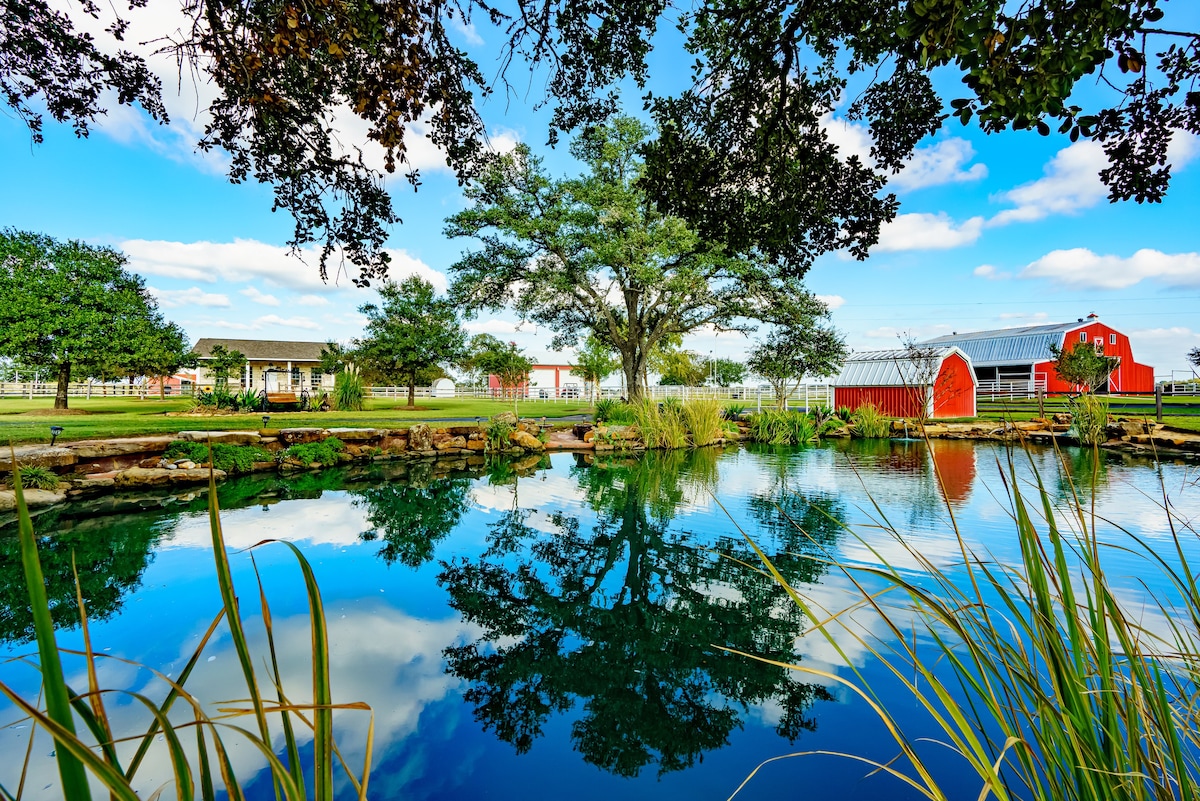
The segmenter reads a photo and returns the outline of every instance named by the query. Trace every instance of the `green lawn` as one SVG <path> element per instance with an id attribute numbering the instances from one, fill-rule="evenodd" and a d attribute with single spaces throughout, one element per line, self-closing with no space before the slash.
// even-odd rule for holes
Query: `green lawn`
<path id="1" fill-rule="evenodd" d="M 192 403 L 187 399 L 145 400 L 130 398 L 70 398 L 68 414 L 52 414 L 53 398 L 26 399 L 4 398 L 0 400 L 0 443 L 49 442 L 49 426 L 58 425 L 64 429 L 58 440 L 63 441 L 169 433 L 185 430 L 257 429 L 262 427 L 261 413 L 214 417 L 168 417 L 165 412 L 188 409 Z M 403 399 L 370 399 L 364 412 L 270 412 L 270 428 L 310 426 L 335 427 L 400 427 L 425 419 L 449 417 L 486 417 L 513 409 L 513 402 L 481 399 L 429 399 L 418 399 L 419 411 L 402 411 Z M 592 412 L 591 405 L 584 401 L 557 402 L 521 401 L 519 407 L 520 416 L 552 418 Z M 75 409 L 89 414 L 70 414 Z"/>

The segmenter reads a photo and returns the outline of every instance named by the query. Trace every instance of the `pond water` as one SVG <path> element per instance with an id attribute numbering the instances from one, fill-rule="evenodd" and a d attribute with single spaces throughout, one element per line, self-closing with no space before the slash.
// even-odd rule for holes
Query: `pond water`
<path id="1" fill-rule="evenodd" d="M 760 564 L 742 531 L 760 545 L 787 580 L 829 611 L 844 608 L 854 596 L 849 578 L 820 557 L 830 553 L 847 566 L 888 562 L 921 580 L 919 563 L 879 525 L 882 517 L 927 559 L 952 573 L 961 557 L 951 512 L 966 543 L 1006 565 L 1020 561 L 1003 478 L 1009 453 L 996 445 L 945 441 L 930 450 L 921 442 L 847 442 L 806 449 L 746 448 L 589 459 L 572 453 L 441 476 L 422 464 L 232 480 L 218 490 L 227 545 L 241 550 L 269 537 L 296 541 L 314 566 L 329 620 L 335 701 L 366 701 L 375 712 L 375 739 L 369 796 L 376 799 L 727 798 L 764 759 L 803 752 L 849 752 L 884 762 L 897 754 L 869 708 L 837 685 L 731 653 L 722 647 L 844 674 L 847 666 L 823 638 L 804 635 L 805 620 L 780 587 L 751 567 Z M 47 512 L 34 521 L 44 539 L 42 557 L 62 646 L 80 648 L 69 555 L 74 551 L 97 650 L 173 674 L 182 667 L 219 605 L 203 494 L 134 513 L 99 514 L 108 502 Z M 1015 456 L 1022 482 L 1037 468 L 1060 503 L 1071 497 L 1071 476 L 1109 543 L 1122 542 L 1120 527 L 1172 551 L 1163 487 L 1180 521 L 1200 518 L 1195 463 L 1155 463 L 1126 456 L 1067 451 L 1062 468 L 1050 450 Z M 765 765 L 737 798 L 914 798 L 899 782 L 843 757 L 808 755 Z M 286 685 L 302 698 L 309 680 L 309 632 L 299 570 L 285 547 L 268 545 L 253 552 L 269 600 Z M 31 624 L 12 527 L 0 529 L 0 657 L 31 653 Z M 198 698 L 215 704 L 238 694 L 240 671 L 228 636 L 216 637 L 187 685 Z M 0 782 L 13 789 L 31 731 L 10 705 L 0 704 Z M 1142 561 L 1114 549 L 1106 557 L 1110 576 L 1131 598 L 1159 580 Z M 59 797 L 50 740 L 39 734 L 25 797 Z M 262 630 L 252 559 L 242 550 L 231 558 L 244 616 L 254 632 Z M 101 660 L 101 685 L 163 694 L 150 673 L 116 660 Z M 350 765 L 361 765 L 366 745 L 366 714 L 338 714 L 337 740 Z M 948 752 L 933 753 L 951 791 L 973 799 L 979 788 Z M 36 674 L 20 663 L 0 663 L 0 680 L 35 698 Z M 867 649 L 848 640 L 844 653 L 869 680 L 885 681 Z M 143 731 L 147 723 L 133 703 L 113 700 L 109 711 L 116 724 Z M 251 776 L 263 762 L 250 748 L 233 749 L 232 759 L 241 776 Z M 149 791 L 170 779 L 162 754 L 145 769 Z M 891 710 L 904 724 L 924 725 L 912 702 L 898 698 Z M 853 623 L 869 636 L 890 637 L 878 620 L 859 610 Z M 269 781 L 250 786 L 251 798 L 274 798 Z"/>

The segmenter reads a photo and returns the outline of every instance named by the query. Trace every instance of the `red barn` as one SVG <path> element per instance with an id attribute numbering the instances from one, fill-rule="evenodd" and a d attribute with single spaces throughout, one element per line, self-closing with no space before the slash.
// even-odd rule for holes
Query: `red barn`
<path id="1" fill-rule="evenodd" d="M 1080 342 L 1088 343 L 1103 351 L 1106 356 L 1117 356 L 1121 361 L 1106 386 L 1094 388 L 1102 392 L 1145 393 L 1154 391 L 1153 367 L 1135 363 L 1128 336 L 1101 322 L 1097 315 L 1093 314 L 1074 322 L 955 334 L 930 340 L 922 345 L 957 347 L 970 357 L 982 392 L 993 386 L 1027 385 L 1029 395 L 1042 385 L 1048 393 L 1076 392 L 1078 388 L 1061 380 L 1055 371 L 1050 346 L 1054 345 L 1065 350 Z"/>
<path id="2" fill-rule="evenodd" d="M 855 409 L 870 402 L 887 415 L 893 417 L 919 417 L 923 407 L 927 418 L 972 417 L 976 416 L 976 380 L 970 358 L 957 347 L 923 349 L 917 359 L 908 349 L 855 352 L 845 361 L 839 374 L 833 381 L 835 406 Z"/>

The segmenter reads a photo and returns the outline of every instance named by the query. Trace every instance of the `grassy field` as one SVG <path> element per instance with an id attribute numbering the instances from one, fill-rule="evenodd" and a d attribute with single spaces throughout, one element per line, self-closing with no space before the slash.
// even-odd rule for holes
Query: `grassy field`
<path id="1" fill-rule="evenodd" d="M 0 443 L 49 442 L 49 426 L 58 425 L 64 429 L 58 441 L 65 441 L 171 433 L 184 430 L 257 429 L 263 427 L 260 413 L 216 417 L 167 416 L 165 412 L 177 412 L 191 407 L 191 400 L 178 398 L 168 400 L 124 398 L 71 398 L 68 413 L 53 413 L 53 398 L 28 399 L 0 398 Z M 270 412 L 271 428 L 311 426 L 334 427 L 402 427 L 411 423 L 439 418 L 463 418 L 486 417 L 513 409 L 512 402 L 481 399 L 418 399 L 419 411 L 403 411 L 403 399 L 368 399 L 364 412 Z M 550 418 L 591 413 L 592 407 L 585 401 L 556 402 L 521 401 L 518 408 L 521 416 Z"/>

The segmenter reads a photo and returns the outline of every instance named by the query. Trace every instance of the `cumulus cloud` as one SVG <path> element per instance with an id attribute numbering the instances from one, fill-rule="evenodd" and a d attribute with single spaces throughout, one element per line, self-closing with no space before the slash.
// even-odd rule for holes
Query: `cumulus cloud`
<path id="1" fill-rule="evenodd" d="M 835 310 L 843 306 L 846 302 L 845 298 L 839 295 L 821 295 L 816 295 L 817 299 L 825 303 L 829 310 Z"/>
<path id="2" fill-rule="evenodd" d="M 1129 334 L 1135 360 L 1140 363 L 1152 365 L 1157 376 L 1165 376 L 1174 371 L 1186 372 L 1193 368 L 1186 360 L 1187 351 L 1195 347 L 1200 347 L 1200 331 L 1195 331 L 1183 325 L 1133 330 Z"/>
<path id="3" fill-rule="evenodd" d="M 1109 164 L 1101 144 L 1093 140 L 1081 140 L 1059 151 L 1044 168 L 1044 177 L 999 194 L 996 198 L 1016 206 L 1001 212 L 987 222 L 991 227 L 1016 222 L 1031 222 L 1056 214 L 1075 214 L 1098 203 L 1107 197 L 1108 191 L 1099 178 L 1099 172 Z M 1194 155 L 1197 148 L 1195 136 L 1177 131 L 1167 154 L 1176 171 L 1182 168 Z"/>
<path id="4" fill-rule="evenodd" d="M 538 329 L 532 324 L 496 318 L 481 320 L 472 320 L 464 323 L 464 327 L 470 334 L 479 334 L 506 335 L 518 333 L 535 333 Z"/>
<path id="5" fill-rule="evenodd" d="M 1145 281 L 1152 281 L 1171 287 L 1200 287 L 1200 253 L 1167 254 L 1151 249 L 1142 249 L 1127 257 L 1097 254 L 1083 247 L 1053 251 L 1031 263 L 1021 270 L 1019 277 L 1028 279 L 1043 278 L 1068 287 L 1102 289 L 1123 289 Z"/>
<path id="6" fill-rule="evenodd" d="M 130 257 L 130 269 L 140 274 L 211 283 L 220 280 L 240 283 L 263 279 L 269 285 L 300 290 L 329 290 L 349 288 L 354 274 L 349 262 L 343 262 L 335 252 L 329 260 L 330 283 L 321 282 L 318 272 L 319 248 L 307 247 L 294 254 L 289 248 L 247 239 L 236 239 L 232 242 L 187 242 L 134 239 L 120 243 L 120 249 Z M 402 250 L 387 249 L 391 258 L 390 277 L 397 280 L 416 274 L 431 283 L 438 291 L 445 291 L 448 283 L 445 276 Z"/>
<path id="7" fill-rule="evenodd" d="M 251 286 L 240 291 L 240 293 L 259 305 L 275 306 L 279 306 L 280 302 L 278 298 L 273 295 L 264 293 L 256 287 Z"/>
<path id="8" fill-rule="evenodd" d="M 206 330 L 216 328 L 237 331 L 259 331 L 270 328 L 296 328 L 308 330 L 320 330 L 323 326 L 311 319 L 302 317 L 292 317 L 286 318 L 273 314 L 261 316 L 251 321 L 242 321 L 218 319 L 209 319 L 192 321 L 192 325 Z"/>
<path id="9" fill-rule="evenodd" d="M 982 217 L 973 217 L 961 223 L 956 222 L 943 211 L 936 214 L 923 213 L 900 214 L 891 222 L 882 226 L 879 243 L 872 249 L 876 252 L 889 252 L 950 249 L 973 244 L 981 235 L 984 221 Z"/>
<path id="10" fill-rule="evenodd" d="M 1011 278 L 1012 274 L 1009 272 L 997 270 L 997 268 L 989 264 L 985 264 L 977 267 L 972 271 L 975 276 L 985 278 L 989 280 L 1002 280 Z"/>
<path id="11" fill-rule="evenodd" d="M 956 137 L 939 140 L 934 145 L 918 148 L 906 164 L 904 170 L 889 179 L 889 185 L 902 190 L 911 190 L 938 185 L 976 181 L 986 177 L 988 173 L 986 165 L 979 163 L 969 165 L 976 152 L 967 140 Z"/>
<path id="12" fill-rule="evenodd" d="M 329 304 L 329 302 L 326 298 L 316 295 L 308 294 L 302 296 L 296 301 L 297 305 L 304 306 L 324 306 Z"/>
<path id="13" fill-rule="evenodd" d="M 231 303 L 228 296 L 220 293 L 207 293 L 197 287 L 179 290 L 162 289 L 154 286 L 148 286 L 147 291 L 156 298 L 161 306 L 165 308 L 174 308 L 195 306 L 206 307 L 229 307 Z"/>

